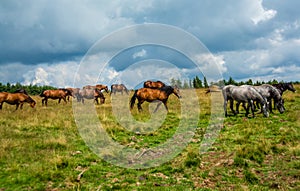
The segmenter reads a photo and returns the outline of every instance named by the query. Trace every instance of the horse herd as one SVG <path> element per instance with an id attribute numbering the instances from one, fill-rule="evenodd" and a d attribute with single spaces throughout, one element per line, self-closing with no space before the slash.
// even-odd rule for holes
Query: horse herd
<path id="1" fill-rule="evenodd" d="M 230 108 L 234 115 L 239 114 L 239 106 L 241 103 L 246 111 L 245 116 L 247 117 L 249 113 L 249 109 L 251 108 L 252 114 L 254 118 L 254 112 L 256 107 L 261 109 L 261 113 L 263 113 L 265 117 L 269 117 L 269 112 L 273 113 L 272 108 L 272 100 L 274 103 L 274 108 L 278 109 L 281 114 L 285 111 L 284 102 L 282 96 L 284 91 L 289 90 L 293 92 L 296 91 L 292 84 L 293 83 L 281 83 L 273 85 L 265 84 L 259 86 L 243 85 L 239 86 L 231 85 L 224 86 L 222 89 L 222 92 L 224 100 L 224 108 L 225 116 L 228 116 L 227 110 L 227 106 L 228 100 L 230 103 Z M 233 101 L 236 101 L 236 110 L 234 110 L 233 105 Z"/>
<path id="2" fill-rule="evenodd" d="M 293 83 L 281 83 L 274 85 L 265 84 L 258 86 L 243 85 L 241 86 L 229 85 L 222 87 L 222 92 L 224 100 L 224 108 L 225 116 L 228 116 L 227 107 L 227 103 L 230 102 L 230 108 L 234 115 L 239 114 L 239 106 L 241 103 L 246 111 L 246 116 L 248 116 L 250 107 L 254 118 L 254 112 L 256 108 L 260 108 L 262 113 L 267 117 L 269 116 L 269 112 L 272 112 L 272 101 L 274 101 L 274 108 L 278 109 L 280 113 L 284 113 L 284 100 L 281 98 L 284 91 L 289 90 L 294 92 L 296 91 L 292 84 Z M 145 101 L 150 102 L 160 100 L 154 112 L 156 112 L 160 105 L 163 103 L 167 111 L 168 111 L 167 101 L 169 96 L 173 94 L 179 98 L 181 98 L 180 89 L 176 86 L 169 86 L 160 81 L 149 81 L 144 82 L 144 87 L 136 90 L 130 100 L 130 108 L 133 108 L 136 100 L 138 100 L 137 107 L 139 111 L 143 111 L 141 106 Z M 48 99 L 58 99 L 59 104 L 63 99 L 66 104 L 70 97 L 76 98 L 78 102 L 84 103 L 84 99 L 93 99 L 99 105 L 99 98 L 102 105 L 105 101 L 105 98 L 101 90 L 103 90 L 109 93 L 108 86 L 100 84 L 94 86 L 88 85 L 83 87 L 82 89 L 78 88 L 63 88 L 55 90 L 44 90 L 40 95 L 42 98 L 42 105 L 47 107 Z M 0 110 L 4 102 L 12 105 L 16 105 L 16 111 L 20 107 L 21 110 L 24 103 L 28 103 L 32 108 L 35 107 L 36 103 L 23 88 L 13 93 L 4 92 L 0 92 Z M 128 90 L 124 84 L 113 84 L 111 87 L 110 95 L 120 92 L 122 95 L 124 91 L 128 95 Z M 233 101 L 236 101 L 236 110 L 233 109 Z"/>

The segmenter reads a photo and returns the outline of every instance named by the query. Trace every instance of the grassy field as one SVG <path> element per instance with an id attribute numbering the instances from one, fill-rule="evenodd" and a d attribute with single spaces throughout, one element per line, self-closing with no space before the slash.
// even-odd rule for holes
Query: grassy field
<path id="1" fill-rule="evenodd" d="M 155 167 L 134 169 L 119 167 L 99 157 L 88 147 L 80 134 L 76 124 L 71 103 L 58 105 L 56 100 L 49 100 L 48 107 L 42 107 L 40 96 L 33 97 L 37 102 L 37 107 L 33 109 L 24 104 L 23 110 L 14 111 L 16 106 L 4 104 L 0 116 L 0 190 L 278 190 L 300 190 L 300 86 L 296 86 L 297 93 L 288 92 L 284 93 L 286 111 L 282 115 L 276 110 L 268 119 L 257 113 L 255 118 L 245 118 L 243 109 L 238 116 L 231 116 L 225 119 L 220 132 L 216 140 L 206 153 L 200 155 L 199 150 L 203 136 L 210 121 L 210 94 L 206 95 L 204 89 L 197 90 L 200 102 L 200 116 L 194 131 L 195 133 L 190 142 L 179 154 L 172 159 Z M 170 96 L 169 107 L 170 112 L 166 115 L 162 125 L 153 131 L 145 133 L 137 133 L 137 130 L 131 131 L 122 127 L 116 120 L 109 95 L 105 93 L 107 99 L 105 104 L 96 106 L 97 115 L 103 124 L 106 131 L 112 139 L 127 147 L 136 149 L 153 148 L 165 142 L 173 136 L 184 115 L 192 115 L 193 109 L 190 113 L 181 115 L 181 106 L 175 96 Z M 149 104 L 143 103 L 144 112 L 139 114 L 135 106 L 132 112 L 133 118 L 141 122 L 151 119 L 147 108 Z"/>

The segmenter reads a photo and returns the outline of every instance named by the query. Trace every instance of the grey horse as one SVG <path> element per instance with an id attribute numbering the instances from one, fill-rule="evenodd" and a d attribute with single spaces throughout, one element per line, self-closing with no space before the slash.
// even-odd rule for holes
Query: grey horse
<path id="1" fill-rule="evenodd" d="M 269 107 L 268 106 L 270 112 L 273 113 L 272 110 L 272 99 L 274 100 L 274 104 L 277 109 L 278 109 L 280 113 L 283 113 L 285 109 L 284 106 L 284 100 L 283 100 L 281 95 L 277 88 L 274 87 L 274 86 L 267 84 L 262 84 L 264 85 L 257 86 L 253 86 L 262 96 L 266 98 L 268 103 Z"/>
<path id="2" fill-rule="evenodd" d="M 225 116 L 227 116 L 227 102 L 235 100 L 237 102 L 236 107 L 237 105 L 237 111 L 233 111 L 233 104 L 232 102 L 230 106 L 232 111 L 236 114 L 238 113 L 238 107 L 240 103 L 242 103 L 244 108 L 245 108 L 246 112 L 245 116 L 247 117 L 249 113 L 249 109 L 251 106 L 251 111 L 254 118 L 254 106 L 253 101 L 258 101 L 262 106 L 262 110 L 265 117 L 266 117 L 270 116 L 267 110 L 267 103 L 264 97 L 256 90 L 253 87 L 249 86 L 237 86 L 229 85 L 223 87 L 222 91 L 224 99 L 224 106 Z M 246 108 L 246 103 L 248 103 L 247 107 Z"/>

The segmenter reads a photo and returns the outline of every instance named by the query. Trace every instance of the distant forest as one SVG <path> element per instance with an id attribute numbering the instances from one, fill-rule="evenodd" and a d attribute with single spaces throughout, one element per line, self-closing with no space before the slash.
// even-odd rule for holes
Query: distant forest
<path id="1" fill-rule="evenodd" d="M 197 76 L 187 81 L 185 80 L 183 81 L 179 79 L 172 79 L 171 78 L 170 83 L 172 86 L 176 85 L 180 88 L 186 89 L 191 88 L 207 88 L 211 85 L 215 85 L 219 86 L 232 84 L 235 85 L 242 85 L 246 84 L 251 85 L 272 84 L 282 83 L 284 81 L 278 81 L 274 79 L 269 81 L 256 81 L 254 82 L 250 79 L 244 82 L 245 81 L 236 81 L 231 77 L 230 76 L 228 80 L 224 80 L 217 82 L 208 83 L 206 77 L 203 77 L 202 81 L 198 76 Z M 17 90 L 18 89 L 24 89 L 31 95 L 38 95 L 43 91 L 49 89 L 59 89 L 56 87 L 44 85 L 42 86 L 35 85 L 29 84 L 31 85 L 22 85 L 22 84 L 18 82 L 15 84 L 8 83 L 4 84 L 0 82 L 0 92 L 13 92 Z M 298 81 L 291 82 L 295 84 L 300 84 L 300 82 Z"/>
<path id="2" fill-rule="evenodd" d="M 228 80 L 224 80 L 217 82 L 211 82 L 209 85 L 206 78 L 205 75 L 202 81 L 197 75 L 196 77 L 188 81 L 182 81 L 178 79 L 177 80 L 173 79 L 171 79 L 171 85 L 176 85 L 181 88 L 207 88 L 211 85 L 215 85 L 219 86 L 232 84 L 233 85 L 253 85 L 272 84 L 282 83 L 285 81 L 278 81 L 275 79 L 267 81 L 257 81 L 253 82 L 252 79 L 250 79 L 246 81 L 236 81 L 231 77 L 230 76 Z M 295 84 L 300 84 L 299 80 L 291 83 Z"/>

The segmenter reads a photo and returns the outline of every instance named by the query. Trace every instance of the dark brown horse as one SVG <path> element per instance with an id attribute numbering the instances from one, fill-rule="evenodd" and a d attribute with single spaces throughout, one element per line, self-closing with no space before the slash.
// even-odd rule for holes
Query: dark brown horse
<path id="1" fill-rule="evenodd" d="M 34 108 L 36 104 L 36 103 L 30 96 L 23 93 L 14 93 L 0 92 L 0 109 L 2 109 L 2 106 L 4 102 L 5 102 L 12 105 L 16 105 L 16 111 L 20 105 L 20 109 L 22 109 L 23 105 L 25 102 L 30 104 L 31 107 Z"/>
<path id="2" fill-rule="evenodd" d="M 83 89 L 97 89 L 101 91 L 104 90 L 108 93 L 108 86 L 100 84 L 98 84 L 94 86 L 88 85 L 83 87 Z"/>
<path id="3" fill-rule="evenodd" d="M 99 103 L 98 98 L 100 99 L 100 103 L 103 104 L 105 103 L 105 98 L 102 92 L 98 89 L 88 88 L 86 88 L 79 91 L 79 98 L 78 96 L 80 102 L 84 103 L 84 99 L 94 99 L 94 100 L 98 105 Z"/>
<path id="4" fill-rule="evenodd" d="M 164 83 L 160 81 L 156 81 L 156 82 L 148 80 L 149 81 L 144 82 L 144 88 L 149 88 L 156 89 L 161 88 L 167 85 L 164 84 Z"/>
<path id="5" fill-rule="evenodd" d="M 114 93 L 115 95 L 117 91 L 118 92 L 122 92 L 121 93 L 123 96 L 123 91 L 125 91 L 128 96 L 128 90 L 124 84 L 114 84 L 112 85 L 111 86 L 111 90 L 110 94 Z"/>
<path id="6" fill-rule="evenodd" d="M 136 90 L 130 101 L 130 106 L 131 110 L 134 106 L 136 98 L 137 100 L 138 98 L 138 102 L 137 106 L 139 111 L 142 111 L 142 109 L 141 105 L 144 101 L 151 102 L 158 100 L 161 101 L 157 106 L 154 111 L 155 113 L 161 104 L 161 102 L 163 103 L 167 111 L 168 111 L 167 103 L 168 99 L 169 96 L 173 93 L 179 98 L 181 98 L 180 92 L 178 88 L 179 87 L 165 86 L 164 87 L 157 89 L 143 88 Z"/>
<path id="7" fill-rule="evenodd" d="M 273 86 L 277 88 L 279 91 L 279 92 L 281 95 L 282 96 L 284 91 L 289 90 L 293 92 L 297 91 L 296 90 L 293 86 L 293 85 L 290 81 L 289 83 L 285 83 L 273 84 Z"/>
<path id="8" fill-rule="evenodd" d="M 58 99 L 58 103 L 62 102 L 61 101 L 62 98 L 66 104 L 67 103 L 66 98 L 68 96 L 72 96 L 73 98 L 72 92 L 70 90 L 66 89 L 60 89 L 56 90 L 45 90 L 39 95 L 44 98 L 42 100 L 42 105 L 44 105 L 44 103 L 47 107 L 47 103 L 49 98 L 52 99 Z"/>

